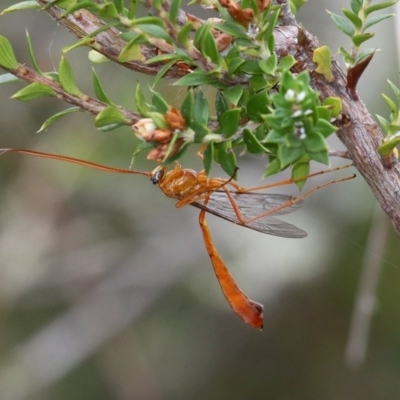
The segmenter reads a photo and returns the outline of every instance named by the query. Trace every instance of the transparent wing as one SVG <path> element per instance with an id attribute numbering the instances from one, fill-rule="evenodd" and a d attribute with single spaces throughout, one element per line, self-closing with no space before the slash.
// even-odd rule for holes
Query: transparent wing
<path id="1" fill-rule="evenodd" d="M 237 216 L 228 197 L 224 191 L 215 191 L 210 196 L 207 205 L 202 202 L 195 202 L 190 204 L 236 224 L 264 233 L 277 236 L 291 238 L 301 238 L 307 236 L 306 232 L 289 223 L 280 220 L 274 216 L 287 214 L 295 211 L 301 207 L 302 203 L 301 201 L 278 210 L 271 215 L 261 218 L 249 223 L 244 224 L 238 220 Z M 251 192 L 247 193 L 231 192 L 232 196 L 240 209 L 244 218 L 248 220 L 258 216 L 268 211 L 272 211 L 280 207 L 291 200 L 291 196 L 278 194 L 255 193 Z"/>

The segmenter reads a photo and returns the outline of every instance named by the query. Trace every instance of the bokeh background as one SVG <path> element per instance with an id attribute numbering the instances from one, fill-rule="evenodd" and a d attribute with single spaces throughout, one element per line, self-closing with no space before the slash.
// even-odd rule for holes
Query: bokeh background
<path id="1" fill-rule="evenodd" d="M 5 400 L 112 400 L 204 399 L 345 400 L 400 399 L 400 254 L 398 238 L 361 177 L 321 190 L 306 200 L 304 208 L 285 219 L 309 232 L 309 237 L 300 240 L 271 237 L 238 227 L 210 215 L 208 219 L 216 245 L 238 282 L 250 297 L 265 304 L 265 331 L 257 332 L 244 325 L 230 310 L 221 293 L 203 243 L 197 220 L 198 211 L 192 207 L 177 208 L 144 177 L 108 174 L 62 163 L 12 154 L 0 158 L 0 399 Z M 50 98 L 20 104 L 9 97 L 23 86 L 15 84 L 0 86 L 0 147 L 28 148 L 73 156 L 114 166 L 127 167 L 137 142 L 128 128 L 106 133 L 94 129 L 92 116 L 82 113 L 69 115 L 41 133 L 35 133 L 45 119 L 69 106 Z M 48 71 L 56 69 L 62 48 L 75 40 L 44 13 L 27 11 L 0 17 L 0 33 L 11 39 L 19 61 L 29 63 L 25 39 L 25 28 L 30 32 L 41 69 Z M 374 26 L 376 37 L 367 46 L 380 48 L 359 85 L 359 92 L 372 113 L 389 117 L 380 93 L 391 94 L 385 79 L 389 78 L 398 85 L 398 46 L 395 39 L 395 19 Z M 333 49 L 350 45 L 348 38 L 336 30 L 325 9 L 340 13 L 340 7 L 349 7 L 348 1 L 310 0 L 297 16 L 304 26 Z M 95 66 L 111 99 L 133 110 L 134 89 L 138 80 L 145 89 L 152 80 L 109 63 Z M 370 296 L 360 304 L 362 310 L 374 309 L 366 354 L 360 351 L 369 327 L 358 320 L 354 344 L 348 346 L 353 310 L 363 271 L 373 265 L 379 275 L 376 289 L 370 274 L 367 284 L 371 284 Z M 91 64 L 84 48 L 68 54 L 81 89 L 91 95 Z M 245 155 L 240 160 L 240 183 L 247 187 L 259 182 L 266 161 Z M 168 94 L 170 102 L 179 105 L 185 90 L 165 82 L 156 89 Z M 155 167 L 140 154 L 133 167 L 144 172 Z M 182 160 L 183 166 L 202 167 L 193 150 Z M 334 175 L 325 175 L 309 185 L 329 180 Z M 296 187 L 278 189 L 296 195 Z M 1 0 L 2 9 L 15 2 Z M 332 148 L 342 149 L 340 142 L 332 141 Z M 222 173 L 215 167 L 214 176 Z"/>

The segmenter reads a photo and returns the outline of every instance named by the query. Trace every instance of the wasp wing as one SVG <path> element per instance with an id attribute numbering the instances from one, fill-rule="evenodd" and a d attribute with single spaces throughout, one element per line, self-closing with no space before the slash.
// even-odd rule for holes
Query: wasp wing
<path id="1" fill-rule="evenodd" d="M 271 215 L 284 215 L 295 211 L 301 207 L 302 201 L 283 207 L 285 204 L 289 204 L 292 199 L 292 196 L 277 194 L 255 193 L 251 192 L 247 193 L 235 192 L 230 192 L 241 212 L 245 220 L 249 220 L 269 211 L 272 211 L 272 214 L 244 224 L 239 220 L 225 191 L 215 191 L 210 196 L 207 203 L 201 202 L 190 203 L 196 207 L 234 223 L 263 233 L 282 237 L 293 238 L 302 238 L 308 235 L 306 232 L 289 223 L 280 220 Z"/>

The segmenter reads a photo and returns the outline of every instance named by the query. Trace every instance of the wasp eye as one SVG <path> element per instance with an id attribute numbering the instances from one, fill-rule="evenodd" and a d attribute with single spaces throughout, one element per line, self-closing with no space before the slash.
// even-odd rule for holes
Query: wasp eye
<path id="1" fill-rule="evenodd" d="M 164 170 L 158 168 L 154 170 L 150 179 L 153 184 L 155 185 L 159 183 L 162 179 L 164 175 Z"/>

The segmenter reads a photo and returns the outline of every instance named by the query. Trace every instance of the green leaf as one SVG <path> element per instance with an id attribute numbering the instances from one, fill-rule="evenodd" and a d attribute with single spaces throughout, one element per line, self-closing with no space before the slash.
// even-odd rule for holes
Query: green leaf
<path id="1" fill-rule="evenodd" d="M 325 80 L 328 82 L 334 82 L 334 77 L 331 68 L 331 56 L 332 58 L 331 52 L 328 46 L 322 46 L 314 50 L 313 55 L 313 60 L 317 65 L 316 72 L 320 74 L 324 75 Z"/>
<path id="2" fill-rule="evenodd" d="M 304 147 L 302 146 L 295 148 L 286 146 L 284 143 L 278 147 L 278 157 L 280 161 L 281 167 L 283 169 L 299 160 L 305 153 Z"/>
<path id="3" fill-rule="evenodd" d="M 147 59 L 146 58 L 142 53 L 140 44 L 145 36 L 142 34 L 138 34 L 140 35 L 137 35 L 126 44 L 118 56 L 118 61 L 124 63 L 124 62 L 135 61 L 139 61 L 143 62 Z"/>
<path id="4" fill-rule="evenodd" d="M 165 119 L 164 115 L 158 112 L 152 111 L 151 111 L 147 113 L 147 116 L 152 119 L 155 125 L 159 128 L 163 128 L 168 129 L 169 127 Z"/>
<path id="5" fill-rule="evenodd" d="M 96 97 L 101 101 L 108 104 L 113 104 L 111 100 L 110 100 L 105 92 L 98 76 L 94 68 L 92 68 L 92 73 L 93 71 L 92 77 L 92 81 Z"/>
<path id="6" fill-rule="evenodd" d="M 384 94 L 382 94 L 382 96 L 384 99 L 391 112 L 391 113 L 395 114 L 394 113 L 398 112 L 398 108 L 397 106 L 389 97 Z"/>
<path id="7" fill-rule="evenodd" d="M 258 153 L 266 153 L 266 149 L 260 142 L 254 134 L 248 129 L 244 129 L 243 132 L 243 140 L 246 146 L 247 150 L 251 153 L 257 154 Z"/>
<path id="8" fill-rule="evenodd" d="M 201 90 L 197 90 L 195 96 L 193 119 L 196 125 L 203 125 L 207 126 L 208 125 L 209 115 L 209 106 L 206 98 L 204 94 Z"/>
<path id="9" fill-rule="evenodd" d="M 190 126 L 192 119 L 193 121 L 194 105 L 194 92 L 192 88 L 188 90 L 184 100 L 183 101 L 181 105 L 181 110 L 180 108 L 181 113 L 185 120 L 187 125 Z"/>
<path id="10" fill-rule="evenodd" d="M 35 57 L 34 52 L 33 45 L 30 38 L 29 32 L 26 29 L 26 34 L 28 49 L 29 54 L 32 65 L 35 71 L 39 73 L 39 74 L 43 74 L 43 73 L 39 67 Z"/>
<path id="11" fill-rule="evenodd" d="M 224 91 L 224 95 L 226 99 L 230 101 L 234 106 L 237 106 L 242 95 L 244 90 L 242 85 L 236 85 L 234 86 L 229 88 Z"/>
<path id="12" fill-rule="evenodd" d="M 355 14 L 352 11 L 342 8 L 342 11 L 348 19 L 352 22 L 356 29 L 361 29 L 363 23 L 361 19 Z"/>
<path id="13" fill-rule="evenodd" d="M 378 148 L 378 152 L 384 157 L 386 157 L 390 156 L 395 147 L 400 143 L 400 136 L 398 137 L 396 137 L 388 141 L 386 141 Z"/>
<path id="14" fill-rule="evenodd" d="M 203 154 L 203 162 L 205 171 L 207 176 L 211 175 L 210 174 L 211 169 L 212 165 L 212 162 L 214 158 L 214 144 L 213 142 L 209 142 Z"/>
<path id="15" fill-rule="evenodd" d="M 60 61 L 59 70 L 59 80 L 62 87 L 68 94 L 73 95 L 78 97 L 82 94 L 77 85 L 74 78 L 72 69 L 69 63 L 66 58 L 62 56 Z"/>
<path id="16" fill-rule="evenodd" d="M 12 98 L 21 101 L 29 101 L 37 98 L 46 97 L 56 97 L 57 95 L 55 91 L 50 87 L 44 84 L 35 82 L 27 86 L 13 95 Z"/>
<path id="17" fill-rule="evenodd" d="M 330 15 L 333 21 L 339 30 L 351 37 L 353 37 L 355 33 L 355 29 L 351 22 L 346 18 L 330 12 L 328 12 Z"/>
<path id="18" fill-rule="evenodd" d="M 330 107 L 332 117 L 335 118 L 340 115 L 342 108 L 342 101 L 340 97 L 329 97 L 325 99 L 323 104 Z"/>
<path id="19" fill-rule="evenodd" d="M 146 104 L 144 95 L 139 83 L 137 83 L 135 93 L 135 103 L 137 111 L 143 116 L 148 116 L 148 112 L 150 111 L 148 105 Z"/>
<path id="20" fill-rule="evenodd" d="M 152 110 L 164 115 L 167 113 L 170 107 L 166 100 L 164 98 L 161 94 L 155 91 L 152 91 L 153 94 L 152 99 Z"/>
<path id="21" fill-rule="evenodd" d="M 371 13 L 377 11 L 390 7 L 394 5 L 399 1 L 397 0 L 393 1 L 391 1 L 375 4 L 366 8 L 365 13 L 367 16 Z"/>
<path id="22" fill-rule="evenodd" d="M 318 119 L 318 120 L 314 128 L 315 131 L 319 133 L 325 138 L 329 136 L 333 133 L 339 129 L 337 128 L 328 121 L 323 119 Z"/>
<path id="23" fill-rule="evenodd" d="M 362 6 L 362 0 L 350 0 L 351 8 L 354 14 L 358 15 L 359 12 Z"/>
<path id="24" fill-rule="evenodd" d="M 178 41 L 182 44 L 184 48 L 188 47 L 189 43 L 190 35 L 193 24 L 190 22 L 188 22 L 180 28 L 178 35 Z"/>
<path id="25" fill-rule="evenodd" d="M 11 44 L 6 37 L 0 35 L 0 67 L 4 67 L 5 68 L 14 70 L 18 68 L 19 65 L 15 57 Z"/>
<path id="26" fill-rule="evenodd" d="M 205 136 L 209 134 L 210 132 L 207 126 L 203 124 L 197 123 L 194 120 L 190 125 L 190 126 L 194 131 L 195 132 L 194 137 L 193 139 L 194 143 L 202 143 Z"/>
<path id="27" fill-rule="evenodd" d="M 394 14 L 381 14 L 383 15 L 371 16 L 368 17 L 364 26 L 364 30 L 365 30 L 378 23 L 384 20 L 392 17 L 396 15 Z"/>
<path id="28" fill-rule="evenodd" d="M 328 147 L 324 137 L 320 132 L 315 132 L 315 131 L 310 134 L 309 133 L 304 141 L 307 152 L 316 153 L 323 151 L 327 151 Z"/>
<path id="29" fill-rule="evenodd" d="M 322 163 L 326 165 L 329 165 L 330 161 L 329 159 L 329 155 L 327 150 L 318 152 L 315 153 L 311 152 L 307 152 L 307 155 L 313 160 Z"/>
<path id="30" fill-rule="evenodd" d="M 256 122 L 263 122 L 263 114 L 269 113 L 269 101 L 268 96 L 266 91 L 263 91 L 251 96 L 247 104 L 247 114 L 249 119 Z"/>
<path id="31" fill-rule="evenodd" d="M 297 61 L 293 56 L 289 55 L 284 57 L 280 60 L 280 61 L 278 65 L 278 69 L 283 72 L 287 71 L 297 63 Z"/>
<path id="32" fill-rule="evenodd" d="M 128 125 L 132 122 L 124 116 L 115 106 L 112 105 L 105 108 L 96 116 L 95 121 L 95 126 L 98 127 L 103 127 L 107 125 L 116 124 L 121 124 Z"/>
<path id="33" fill-rule="evenodd" d="M 216 94 L 215 105 L 216 112 L 218 121 L 219 121 L 220 123 L 222 114 L 228 110 L 229 110 L 229 106 L 228 102 L 225 97 L 223 92 L 220 90 L 218 90 Z"/>
<path id="34" fill-rule="evenodd" d="M 119 14 L 117 9 L 113 3 L 105 3 L 107 4 L 98 5 L 98 13 L 100 17 L 107 18 L 118 18 Z"/>
<path id="35" fill-rule="evenodd" d="M 170 4 L 169 15 L 169 20 L 172 24 L 176 25 L 177 19 L 181 6 L 182 0 L 172 0 Z"/>
<path id="36" fill-rule="evenodd" d="M 358 47 L 359 46 L 366 41 L 372 38 L 375 34 L 373 33 L 363 33 L 365 34 L 361 34 L 353 36 L 352 41 L 354 44 L 354 45 Z"/>
<path id="37" fill-rule="evenodd" d="M 310 162 L 308 161 L 303 161 L 304 158 L 308 159 L 308 157 L 303 157 L 301 160 L 294 164 L 292 171 L 291 177 L 294 182 L 299 189 L 300 190 L 301 190 L 306 182 L 308 176 L 310 172 Z"/>
<path id="38" fill-rule="evenodd" d="M 62 117 L 71 113 L 80 111 L 82 110 L 78 107 L 72 107 L 56 114 L 49 118 L 45 121 L 37 132 L 38 133 L 39 133 L 45 130 L 52 124 Z"/>
<path id="39" fill-rule="evenodd" d="M 235 172 L 236 172 L 237 168 L 236 156 L 232 148 L 232 142 L 223 142 L 215 145 L 215 147 L 218 148 L 218 160 L 222 168 L 230 177 L 234 176 Z"/>
<path id="40" fill-rule="evenodd" d="M 197 86 L 207 84 L 211 84 L 215 82 L 215 78 L 213 76 L 207 75 L 207 73 L 203 71 L 197 70 L 195 71 L 190 73 L 186 75 L 173 84 L 175 85 L 188 86 Z"/>
<path id="41" fill-rule="evenodd" d="M 10 73 L 8 73 L 0 75 L 0 85 L 3 84 L 13 83 L 18 82 L 22 82 L 21 80 L 14 75 Z"/>
<path id="42" fill-rule="evenodd" d="M 37 1 L 24 1 L 19 3 L 18 3 L 11 6 L 3 10 L 0 14 L 1 15 L 5 15 L 12 12 L 30 9 L 35 9 L 39 10 L 41 8 Z"/>
<path id="43" fill-rule="evenodd" d="M 239 123 L 240 118 L 241 108 L 234 108 L 236 109 L 231 109 L 224 112 L 221 117 L 220 122 L 220 129 L 222 133 L 225 137 L 229 137 L 231 136 L 237 131 Z"/>
<path id="44" fill-rule="evenodd" d="M 280 160 L 277 158 L 273 158 L 271 162 L 271 158 L 272 158 L 270 155 L 270 161 L 266 170 L 263 175 L 263 178 L 265 178 L 269 176 L 271 176 L 281 171 L 282 171 Z"/>
<path id="45" fill-rule="evenodd" d="M 154 88 L 162 77 L 164 77 L 164 75 L 168 73 L 168 72 L 176 62 L 176 60 L 171 60 L 170 62 L 166 64 L 159 70 L 157 74 L 154 78 L 152 84 L 152 88 Z"/>
<path id="46" fill-rule="evenodd" d="M 274 52 L 271 56 L 266 59 L 263 59 L 259 61 L 259 66 L 262 71 L 270 75 L 274 75 L 278 64 L 278 61 L 277 56 Z"/>
<path id="47" fill-rule="evenodd" d="M 223 23 L 219 23 L 213 24 L 213 27 L 218 30 L 225 33 L 229 34 L 235 38 L 248 39 L 248 35 L 246 30 L 242 25 L 235 23 L 229 22 L 225 22 Z"/>
<path id="48" fill-rule="evenodd" d="M 388 83 L 393 91 L 398 101 L 399 103 L 400 101 L 400 92 L 399 88 L 395 85 L 389 80 L 388 79 Z"/>
<path id="49" fill-rule="evenodd" d="M 91 62 L 97 64 L 105 63 L 110 61 L 110 59 L 102 54 L 94 50 L 90 50 L 88 54 L 88 57 Z"/>

